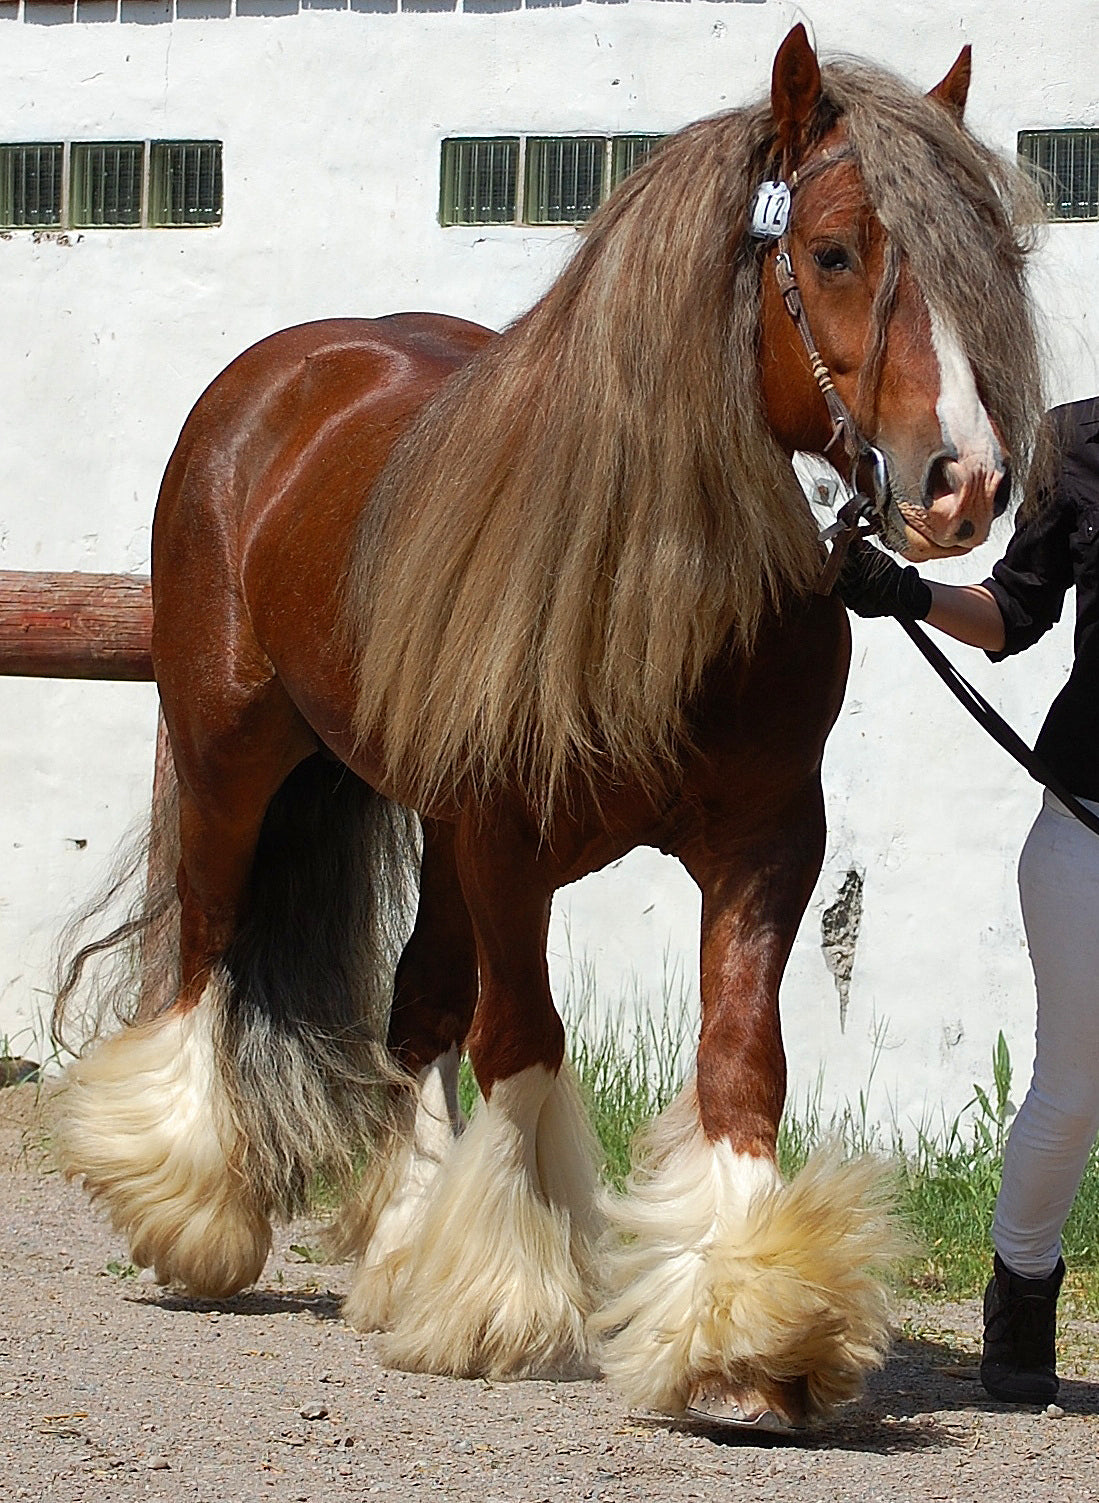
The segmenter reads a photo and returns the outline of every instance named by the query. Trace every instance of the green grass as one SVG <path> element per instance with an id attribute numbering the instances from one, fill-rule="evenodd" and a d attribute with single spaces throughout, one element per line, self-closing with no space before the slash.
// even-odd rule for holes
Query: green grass
<path id="1" fill-rule="evenodd" d="M 824 1118 L 819 1087 L 804 1104 L 789 1106 L 780 1128 L 779 1157 L 785 1173 L 795 1172 L 814 1143 L 826 1136 L 839 1136 L 849 1152 L 873 1152 L 889 1157 L 896 1166 L 896 1202 L 898 1213 L 910 1228 L 917 1250 L 900 1274 L 911 1294 L 946 1299 L 970 1298 L 981 1293 L 991 1273 L 990 1232 L 1011 1115 L 1012 1065 L 1007 1044 L 1001 1032 L 992 1051 L 990 1085 L 974 1084 L 972 1098 L 957 1116 L 938 1125 L 923 1124 L 907 1137 L 894 1122 L 888 1130 L 869 1121 L 866 1090 L 855 1105 L 848 1104 Z M 1067 1270 L 1066 1293 L 1073 1308 L 1083 1314 L 1099 1314 L 1099 1150 L 1093 1148 L 1063 1239 Z"/>
<path id="2" fill-rule="evenodd" d="M 924 1251 L 907 1272 L 914 1290 L 951 1297 L 971 1296 L 982 1289 L 990 1274 L 989 1230 L 1001 1174 L 1003 1151 L 1010 1123 L 1011 1061 L 1002 1032 L 992 1053 L 992 1088 L 974 1085 L 974 1098 L 964 1112 L 937 1135 L 921 1130 L 910 1150 L 897 1136 L 893 1149 L 900 1167 L 900 1208 L 914 1229 Z M 1067 1268 L 1066 1292 L 1072 1305 L 1082 1313 L 1099 1314 L 1099 1153 L 1093 1148 L 1063 1238 Z"/>

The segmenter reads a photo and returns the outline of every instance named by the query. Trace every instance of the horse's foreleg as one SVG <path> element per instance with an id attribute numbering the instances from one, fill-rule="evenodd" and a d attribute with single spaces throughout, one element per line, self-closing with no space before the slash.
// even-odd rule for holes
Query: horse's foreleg
<path id="1" fill-rule="evenodd" d="M 464 1125 L 458 1098 L 458 1074 L 461 1049 L 472 1020 L 478 989 L 476 941 L 454 859 L 454 826 L 424 820 L 420 889 L 416 920 L 397 969 L 388 1035 L 389 1052 L 410 1074 L 409 1086 L 393 1088 L 400 1096 L 389 1135 L 374 1151 L 351 1201 L 343 1208 L 329 1239 L 335 1255 L 355 1257 L 356 1266 L 344 1308 L 345 1317 L 359 1330 L 384 1328 L 390 1325 L 394 1294 L 419 1235 L 419 1222 L 430 1189 Z"/>
<path id="2" fill-rule="evenodd" d="M 564 1033 L 550 995 L 545 951 L 551 895 L 539 867 L 533 839 L 517 831 L 495 828 L 488 837 L 472 820 L 459 831 L 458 860 L 463 889 L 476 935 L 480 977 L 479 998 L 468 1046 L 484 1100 L 435 1179 L 419 1220 L 414 1246 L 395 1290 L 392 1328 L 381 1344 L 382 1357 L 403 1368 L 499 1378 L 567 1373 L 588 1370 L 586 1319 L 591 1306 L 593 1244 L 597 1229 L 595 1156 L 589 1129 L 574 1086 L 562 1069 Z"/>
<path id="3" fill-rule="evenodd" d="M 784 1430 L 858 1392 L 865 1369 L 880 1362 L 889 1334 L 882 1287 L 868 1270 L 890 1252 L 893 1239 L 876 1188 L 881 1173 L 866 1161 L 844 1164 L 824 1153 L 786 1186 L 775 1163 L 775 1147 L 785 1092 L 785 1064 L 778 1013 L 779 981 L 822 860 L 824 825 L 819 785 L 813 784 L 761 832 L 745 840 L 713 820 L 681 855 L 703 892 L 701 980 L 703 1014 L 696 1077 L 652 1127 L 628 1194 L 614 1212 L 621 1238 L 611 1273 L 612 1298 L 597 1317 L 607 1374 L 633 1402 L 667 1412 L 689 1411 L 717 1421 Z"/>

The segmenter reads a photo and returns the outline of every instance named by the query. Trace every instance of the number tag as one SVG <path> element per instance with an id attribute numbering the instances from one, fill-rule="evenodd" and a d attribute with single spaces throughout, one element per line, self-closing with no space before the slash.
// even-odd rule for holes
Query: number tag
<path id="1" fill-rule="evenodd" d="M 751 212 L 750 233 L 756 238 L 777 239 L 786 233 L 789 221 L 791 205 L 791 190 L 784 181 L 764 180 L 757 189 Z"/>

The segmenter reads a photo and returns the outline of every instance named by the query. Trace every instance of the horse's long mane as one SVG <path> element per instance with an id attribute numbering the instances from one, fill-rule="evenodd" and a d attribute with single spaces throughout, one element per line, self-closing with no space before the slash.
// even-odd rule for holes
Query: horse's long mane
<path id="1" fill-rule="evenodd" d="M 348 581 L 346 621 L 360 662 L 356 732 L 380 745 L 397 788 L 420 807 L 465 781 L 485 791 L 502 777 L 520 784 L 544 818 L 565 775 L 601 768 L 658 782 L 662 764 L 684 733 L 684 710 L 708 663 L 728 645 L 749 652 L 762 617 L 808 590 L 821 564 L 815 528 L 790 464 L 764 425 L 757 372 L 761 245 L 744 233 L 751 194 L 774 163 L 774 126 L 768 102 L 698 122 L 667 141 L 590 220 L 572 261 L 541 301 L 445 386 L 397 447 L 365 510 Z M 1029 198 L 1017 173 L 956 125 L 949 112 L 886 72 L 842 61 L 824 67 L 818 137 L 842 114 L 881 221 L 935 307 L 953 321 L 1008 450 L 1025 456 L 1040 406 L 1037 348 L 1024 276 L 1026 237 L 1017 227 L 1016 204 Z"/>

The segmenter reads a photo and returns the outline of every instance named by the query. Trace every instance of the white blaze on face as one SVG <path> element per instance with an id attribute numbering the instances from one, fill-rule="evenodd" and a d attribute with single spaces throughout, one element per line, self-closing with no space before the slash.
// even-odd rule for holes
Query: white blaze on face
<path id="1" fill-rule="evenodd" d="M 932 341 L 940 369 L 940 390 L 936 408 L 944 446 L 953 450 L 963 465 L 999 473 L 1003 471 L 1003 454 L 977 390 L 971 366 L 959 339 L 951 325 L 933 308 L 929 308 Z"/>

